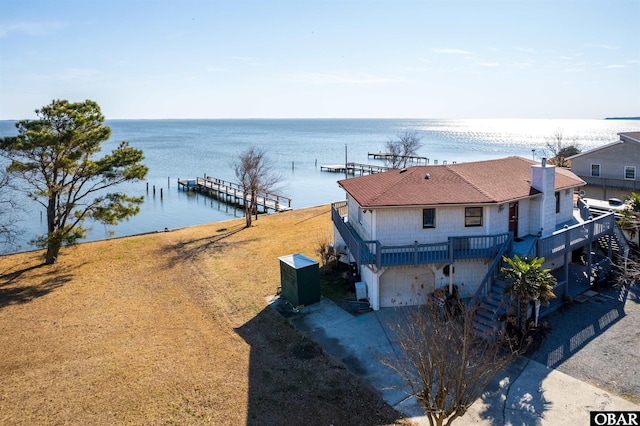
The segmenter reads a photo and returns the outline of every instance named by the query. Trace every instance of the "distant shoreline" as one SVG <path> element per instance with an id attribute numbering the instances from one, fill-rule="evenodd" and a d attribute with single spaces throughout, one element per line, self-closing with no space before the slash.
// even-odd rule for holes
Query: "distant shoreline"
<path id="1" fill-rule="evenodd" d="M 640 116 L 636 117 L 608 117 L 604 119 L 606 120 L 640 120 Z"/>

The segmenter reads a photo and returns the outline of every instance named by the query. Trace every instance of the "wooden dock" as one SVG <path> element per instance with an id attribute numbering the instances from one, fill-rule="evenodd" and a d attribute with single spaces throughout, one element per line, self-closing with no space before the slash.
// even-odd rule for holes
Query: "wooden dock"
<path id="1" fill-rule="evenodd" d="M 239 184 L 212 177 L 206 176 L 204 178 L 182 179 L 178 178 L 178 187 L 184 190 L 191 190 L 206 194 L 216 199 L 226 203 L 239 206 L 243 206 L 244 200 L 244 192 Z M 262 207 L 264 214 L 271 210 L 278 212 L 291 210 L 291 198 L 276 194 L 264 192 L 257 193 L 257 207 Z"/>
<path id="2" fill-rule="evenodd" d="M 386 160 L 391 159 L 395 157 L 399 158 L 406 159 L 411 163 L 416 163 L 421 164 L 419 163 L 429 164 L 429 158 L 425 157 L 408 155 L 410 156 L 395 155 L 388 153 L 383 153 L 368 153 L 368 158 L 372 158 L 376 160 Z"/>
<path id="3" fill-rule="evenodd" d="M 345 164 L 332 165 L 328 165 L 320 166 L 320 171 L 325 171 L 339 173 L 346 173 L 355 175 L 358 171 L 360 175 L 378 173 L 390 170 L 390 168 L 388 167 L 373 165 L 349 162 Z"/>

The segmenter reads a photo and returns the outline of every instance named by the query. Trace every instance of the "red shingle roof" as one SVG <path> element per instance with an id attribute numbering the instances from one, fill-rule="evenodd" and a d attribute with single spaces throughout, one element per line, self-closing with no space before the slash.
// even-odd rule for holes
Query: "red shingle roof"
<path id="1" fill-rule="evenodd" d="M 347 191 L 361 206 L 366 207 L 461 204 L 501 203 L 524 198 L 541 192 L 531 187 L 531 166 L 539 163 L 516 156 L 501 159 L 446 165 L 408 167 L 405 171 L 395 170 L 337 181 L 339 185 Z M 560 190 L 585 185 L 584 181 L 566 169 L 556 168 L 555 189 Z"/>

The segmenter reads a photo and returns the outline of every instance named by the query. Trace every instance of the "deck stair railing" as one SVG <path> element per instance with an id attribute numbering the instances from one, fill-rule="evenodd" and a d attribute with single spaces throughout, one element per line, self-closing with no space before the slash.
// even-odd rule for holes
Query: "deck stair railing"
<path id="1" fill-rule="evenodd" d="M 479 300 L 486 296 L 490 293 L 492 286 L 499 276 L 503 263 L 503 257 L 509 255 L 513 246 L 513 233 L 510 232 L 507 238 L 497 252 L 492 263 L 489 268 L 475 295 L 475 299 Z"/>
<path id="2" fill-rule="evenodd" d="M 500 279 L 501 270 L 504 263 L 504 256 L 508 256 L 513 247 L 513 233 L 509 233 L 509 237 L 500 248 L 488 270 L 472 301 L 476 306 L 473 319 L 473 328 L 478 334 L 490 339 L 495 339 L 500 328 L 498 319 L 505 307 L 503 292 L 508 283 Z"/>
<path id="3" fill-rule="evenodd" d="M 626 261 L 629 257 L 630 250 L 630 246 L 622 230 L 617 222 L 613 228 L 613 237 L 618 247 L 618 254 Z"/>

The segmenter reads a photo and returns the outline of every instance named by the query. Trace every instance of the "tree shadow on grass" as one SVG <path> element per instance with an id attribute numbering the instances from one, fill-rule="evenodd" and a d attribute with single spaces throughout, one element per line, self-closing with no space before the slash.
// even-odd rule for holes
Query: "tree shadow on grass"
<path id="1" fill-rule="evenodd" d="M 385 425 L 399 422 L 399 416 L 368 384 L 348 371 L 344 364 L 326 353 L 321 346 L 297 330 L 284 318 L 271 307 L 267 307 L 244 325 L 235 329 L 236 333 L 244 339 L 250 347 L 247 425 L 277 424 L 350 424 Z"/>
<path id="2" fill-rule="evenodd" d="M 186 260 L 192 259 L 201 254 L 206 253 L 215 253 L 223 251 L 228 244 L 225 239 L 246 229 L 244 225 L 235 225 L 228 228 L 224 227 L 217 230 L 215 234 L 174 244 L 172 248 L 175 255 L 171 260 L 169 266 L 173 266 Z"/>
<path id="3" fill-rule="evenodd" d="M 45 267 L 49 265 L 41 264 L 35 266 L 29 267 L 16 271 L 7 273 L 0 275 L 0 309 L 11 305 L 27 303 L 35 299 L 46 295 L 55 289 L 72 280 L 72 274 L 62 274 Z M 35 275 L 31 274 L 24 284 L 20 278 L 23 274 L 35 270 L 41 270 L 41 273 Z"/>

